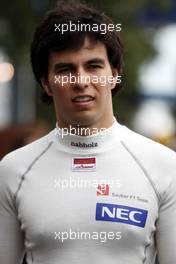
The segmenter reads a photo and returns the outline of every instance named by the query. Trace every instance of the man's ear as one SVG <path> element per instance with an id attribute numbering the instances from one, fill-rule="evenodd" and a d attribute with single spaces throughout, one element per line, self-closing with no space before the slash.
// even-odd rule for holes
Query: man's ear
<path id="1" fill-rule="evenodd" d="M 45 91 L 49 96 L 53 96 L 52 91 L 49 85 L 48 80 L 45 79 L 47 78 L 42 77 L 41 80 L 42 86 Z"/>
<path id="2" fill-rule="evenodd" d="M 111 89 L 114 89 L 117 83 L 118 71 L 116 68 L 112 68 L 112 74 L 114 78 L 112 83 L 111 84 Z"/>

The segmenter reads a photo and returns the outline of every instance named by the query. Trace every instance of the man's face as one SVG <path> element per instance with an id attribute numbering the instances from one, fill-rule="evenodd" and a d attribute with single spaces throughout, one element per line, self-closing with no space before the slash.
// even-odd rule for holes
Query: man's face
<path id="1" fill-rule="evenodd" d="M 70 125 L 75 126 L 77 125 L 89 127 L 96 127 L 98 128 L 111 126 L 112 122 L 112 104 L 111 91 L 115 86 L 116 84 L 112 77 L 113 75 L 117 75 L 117 71 L 113 70 L 112 69 L 109 62 L 105 45 L 100 42 L 94 44 L 87 39 L 85 39 L 84 45 L 78 50 L 69 50 L 54 52 L 50 53 L 48 69 L 48 80 L 43 82 L 43 85 L 48 95 L 52 96 L 54 102 L 57 120 L 60 127 L 67 127 Z"/>

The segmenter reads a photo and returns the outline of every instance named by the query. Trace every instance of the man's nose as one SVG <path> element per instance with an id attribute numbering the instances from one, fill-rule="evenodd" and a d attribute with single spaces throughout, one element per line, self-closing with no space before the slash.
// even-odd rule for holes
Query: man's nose
<path id="1" fill-rule="evenodd" d="M 83 69 L 79 69 L 76 73 L 75 78 L 76 76 L 75 80 L 74 87 L 78 89 L 78 88 L 81 89 L 87 88 L 90 84 L 91 80 L 90 79 L 90 75 Z"/>

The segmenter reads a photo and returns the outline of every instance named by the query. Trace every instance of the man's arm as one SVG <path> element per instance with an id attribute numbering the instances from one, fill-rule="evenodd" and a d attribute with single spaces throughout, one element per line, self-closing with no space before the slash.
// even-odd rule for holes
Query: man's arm
<path id="1" fill-rule="evenodd" d="M 130 150 L 133 151 L 134 155 L 140 162 L 147 172 L 149 177 L 155 188 L 156 195 L 158 196 L 159 205 L 158 212 L 158 219 L 156 225 L 156 235 L 157 257 L 159 264 L 176 264 L 176 252 L 175 248 L 176 244 L 176 153 L 173 151 L 161 145 L 136 133 L 132 132 L 132 134 L 129 129 L 124 131 L 123 135 L 124 141 Z"/>
<path id="2" fill-rule="evenodd" d="M 17 216 L 17 211 L 15 205 L 13 193 L 11 191 L 11 184 L 13 189 L 14 184 L 14 180 L 11 174 L 10 163 L 9 166 L 2 164 L 5 162 L 1 162 L 0 165 L 0 264 L 21 264 L 24 256 L 24 236 L 22 231 L 20 228 L 20 223 Z"/>
<path id="3" fill-rule="evenodd" d="M 175 175 L 170 182 L 163 196 L 159 210 L 159 218 L 157 224 L 157 229 L 156 238 L 158 254 L 158 260 L 159 264 L 175 264 L 176 262 L 176 252 L 175 248 L 176 244 L 176 165 L 175 167 L 175 171 L 173 171 Z M 168 174 L 170 170 L 168 167 Z M 176 164 L 176 158 L 175 160 L 175 166 Z M 161 180 L 162 182 L 162 177 Z"/>

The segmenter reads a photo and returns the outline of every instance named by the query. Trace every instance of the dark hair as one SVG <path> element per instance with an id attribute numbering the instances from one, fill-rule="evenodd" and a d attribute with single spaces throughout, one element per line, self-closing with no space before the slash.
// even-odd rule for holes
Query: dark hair
<path id="1" fill-rule="evenodd" d="M 114 30 L 112 31 L 107 30 L 106 34 L 102 34 L 99 27 L 97 31 L 68 31 L 63 33 L 59 31 L 55 32 L 55 25 L 67 24 L 67 25 L 71 22 L 75 24 L 81 23 L 82 24 L 89 24 L 91 27 L 94 24 L 99 25 L 103 24 L 107 25 L 112 24 L 115 26 L 114 22 L 107 16 L 103 13 L 85 4 L 75 1 L 59 2 L 55 8 L 47 13 L 44 19 L 35 31 L 33 39 L 31 46 L 31 61 L 32 67 L 35 77 L 37 81 L 40 85 L 42 87 L 41 78 L 43 77 L 47 78 L 48 72 L 48 60 L 50 52 L 55 51 L 62 51 L 68 49 L 73 49 L 77 50 L 82 47 L 86 36 L 92 40 L 90 41 L 99 41 L 103 43 L 106 47 L 109 61 L 112 67 L 116 68 L 120 74 L 122 70 L 122 66 L 123 46 L 119 36 L 118 32 Z M 51 96 L 48 96 L 46 92 L 42 89 L 43 93 L 41 97 L 42 101 L 49 103 L 53 101 Z M 112 94 L 117 93 L 116 92 L 120 87 L 118 83 L 115 88 L 112 90 Z"/>

